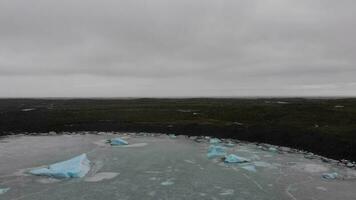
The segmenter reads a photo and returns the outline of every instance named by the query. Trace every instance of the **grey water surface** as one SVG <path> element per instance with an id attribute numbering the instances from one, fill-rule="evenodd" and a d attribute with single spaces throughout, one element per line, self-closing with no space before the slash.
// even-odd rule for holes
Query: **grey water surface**
<path id="1" fill-rule="evenodd" d="M 319 200 L 356 200 L 356 171 L 351 169 L 324 162 L 319 159 L 308 159 L 302 154 L 261 150 L 257 144 L 241 142 L 232 147 L 226 147 L 227 152 L 248 158 L 251 162 L 242 164 L 225 164 L 221 158 L 208 159 L 207 150 L 210 145 L 208 141 L 197 142 L 185 136 L 179 136 L 175 138 L 163 135 L 114 134 L 108 133 L 98 135 L 84 134 L 45 136 L 10 136 L 0 140 L 0 188 L 11 188 L 6 192 L 0 195 L 0 199 L 13 200 L 63 200 L 72 200 L 147 199 L 189 199 L 280 200 Z M 26 173 L 29 169 L 66 160 L 86 152 L 91 163 L 91 169 L 85 178 L 61 180 L 45 177 L 33 176 Z M 131 144 L 123 147 L 113 147 L 105 143 L 105 140 L 120 136 Z M 322 178 L 322 173 L 339 173 L 338 179 L 328 180 Z"/>

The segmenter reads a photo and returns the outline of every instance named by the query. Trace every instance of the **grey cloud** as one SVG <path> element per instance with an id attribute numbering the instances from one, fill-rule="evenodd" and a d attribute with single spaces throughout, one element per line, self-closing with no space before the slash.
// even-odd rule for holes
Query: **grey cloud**
<path id="1" fill-rule="evenodd" d="M 174 95 L 221 95 L 225 96 L 244 95 L 356 95 L 356 85 L 346 85 L 353 82 L 356 75 L 356 37 L 356 20 L 356 2 L 351 0 L 234 0 L 104 0 L 100 1 L 92 0 L 2 0 L 0 4 L 0 76 L 1 82 L 16 81 L 18 94 L 10 93 L 4 86 L 0 86 L 1 96 L 82 96 L 107 96 Z M 34 91 L 37 86 L 50 80 L 65 80 L 74 87 L 69 91 L 53 82 L 40 92 Z M 117 93 L 99 91 L 103 86 L 114 87 L 125 84 Z M 326 84 L 333 84 L 339 87 L 328 87 L 328 92 L 320 91 Z M 83 91 L 81 85 L 92 86 Z M 135 83 L 139 88 L 129 84 Z"/>

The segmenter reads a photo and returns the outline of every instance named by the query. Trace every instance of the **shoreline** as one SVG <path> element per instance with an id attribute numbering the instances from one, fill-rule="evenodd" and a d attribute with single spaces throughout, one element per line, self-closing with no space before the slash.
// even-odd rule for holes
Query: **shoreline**
<path id="1" fill-rule="evenodd" d="M 356 99 L 321 99 L 317 100 L 303 99 L 140 99 L 112 100 L 108 99 L 102 100 L 85 99 L 63 100 L 15 99 L 8 100 L 0 99 L 0 136 L 14 133 L 37 132 L 50 132 L 107 131 L 162 133 L 193 136 L 208 136 L 220 138 L 227 138 L 285 146 L 315 153 L 335 159 L 343 159 L 356 160 Z"/>

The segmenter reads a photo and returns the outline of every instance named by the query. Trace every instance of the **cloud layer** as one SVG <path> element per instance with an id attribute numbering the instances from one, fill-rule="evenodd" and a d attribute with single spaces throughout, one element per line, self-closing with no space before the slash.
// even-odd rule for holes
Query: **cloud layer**
<path id="1" fill-rule="evenodd" d="M 0 97 L 41 97 L 68 96 L 79 97 L 98 96 L 107 97 L 140 96 L 260 96 L 266 95 L 293 96 L 304 95 L 311 96 L 356 95 L 356 15 L 356 2 L 352 0 L 223 0 L 84 0 L 1 0 L 0 8 Z"/>

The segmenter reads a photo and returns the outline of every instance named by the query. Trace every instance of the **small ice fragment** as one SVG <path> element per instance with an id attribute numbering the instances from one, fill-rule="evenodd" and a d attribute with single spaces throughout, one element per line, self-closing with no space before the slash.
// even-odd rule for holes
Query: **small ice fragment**
<path id="1" fill-rule="evenodd" d="M 150 177 L 149 180 L 154 181 L 158 180 L 158 178 L 156 177 Z"/>
<path id="2" fill-rule="evenodd" d="M 156 195 L 156 191 L 151 191 L 147 194 L 150 196 L 155 196 Z"/>
<path id="3" fill-rule="evenodd" d="M 329 168 L 323 165 L 319 164 L 305 164 L 301 163 L 303 164 L 298 164 L 295 166 L 294 167 L 301 170 L 311 173 L 319 173 L 326 172 L 330 169 Z"/>
<path id="4" fill-rule="evenodd" d="M 318 189 L 318 190 L 326 192 L 327 190 L 325 187 L 319 186 L 315 188 Z"/>
<path id="5" fill-rule="evenodd" d="M 131 147 L 143 147 L 147 145 L 147 143 L 136 143 L 134 144 L 124 145 L 120 147 L 130 148 Z"/>
<path id="6" fill-rule="evenodd" d="M 152 174 L 159 174 L 163 172 L 158 171 L 145 171 L 145 173 Z"/>
<path id="7" fill-rule="evenodd" d="M 210 144 L 217 144 L 221 142 L 221 140 L 217 138 L 214 138 L 210 139 L 209 143 L 210 141 Z"/>
<path id="8" fill-rule="evenodd" d="M 109 180 L 114 178 L 119 175 L 119 173 L 111 172 L 100 172 L 102 173 L 98 173 L 91 177 L 86 178 L 85 181 L 88 182 L 99 182 L 105 180 Z"/>
<path id="9" fill-rule="evenodd" d="M 276 168 L 276 167 L 269 163 L 261 161 L 257 161 L 252 163 L 254 164 L 254 165 L 258 167 L 275 168 Z"/>
<path id="10" fill-rule="evenodd" d="M 42 178 L 44 179 L 39 179 L 37 182 L 44 184 L 50 184 L 59 182 L 62 180 L 51 178 Z"/>
<path id="11" fill-rule="evenodd" d="M 127 145 L 128 145 L 128 142 L 119 137 L 109 140 L 109 143 L 114 146 Z"/>
<path id="12" fill-rule="evenodd" d="M 81 178 L 83 177 L 89 172 L 90 168 L 90 162 L 87 158 L 87 154 L 82 154 L 82 155 L 72 158 L 72 159 L 57 163 L 50 165 L 46 167 L 33 169 L 29 171 L 30 174 L 35 175 L 42 176 L 46 176 L 56 178 Z"/>
<path id="13" fill-rule="evenodd" d="M 289 104 L 289 102 L 281 101 L 277 101 L 277 104 Z"/>
<path id="14" fill-rule="evenodd" d="M 351 168 L 355 167 L 355 164 L 354 164 L 350 162 L 349 162 L 345 165 L 349 168 Z"/>
<path id="15" fill-rule="evenodd" d="M 332 173 L 324 173 L 322 174 L 322 178 L 327 179 L 336 179 L 338 177 L 338 173 L 334 172 Z"/>
<path id="16" fill-rule="evenodd" d="M 196 136 L 190 136 L 189 139 L 194 140 L 198 139 L 197 138 Z"/>
<path id="17" fill-rule="evenodd" d="M 107 140 L 103 139 L 105 140 L 95 141 L 92 143 L 96 145 L 99 146 L 103 147 L 107 146 Z"/>
<path id="18" fill-rule="evenodd" d="M 23 112 L 27 112 L 35 110 L 35 108 L 28 108 L 20 110 Z"/>
<path id="19" fill-rule="evenodd" d="M 0 195 L 1 195 L 9 191 L 11 189 L 9 188 L 0 188 Z"/>
<path id="20" fill-rule="evenodd" d="M 247 165 L 240 167 L 248 171 L 253 172 L 257 172 L 257 171 L 254 165 Z"/>
<path id="21" fill-rule="evenodd" d="M 234 194 L 234 190 L 232 189 L 227 189 L 223 190 L 220 194 L 222 196 L 233 195 Z"/>
<path id="22" fill-rule="evenodd" d="M 238 156 L 234 154 L 229 154 L 231 155 L 226 156 L 224 162 L 227 163 L 242 163 L 249 162 L 249 160 L 245 158 L 241 157 Z"/>
<path id="23" fill-rule="evenodd" d="M 225 156 L 226 155 L 225 148 L 221 146 L 211 145 L 208 150 L 207 156 L 209 157 L 207 158 L 212 158 L 221 156 Z"/>
<path id="24" fill-rule="evenodd" d="M 262 157 L 269 158 L 273 157 L 273 155 L 269 155 L 267 154 Z"/>
<path id="25" fill-rule="evenodd" d="M 183 160 L 187 163 L 194 164 L 196 164 L 196 162 L 191 160 Z"/>
<path id="26" fill-rule="evenodd" d="M 228 147 L 234 147 L 236 145 L 234 143 L 230 142 L 223 144 Z"/>
<path id="27" fill-rule="evenodd" d="M 169 134 L 169 137 L 172 139 L 176 139 L 177 136 L 173 134 Z"/>
<path id="28" fill-rule="evenodd" d="M 174 184 L 174 182 L 170 180 L 169 180 L 162 182 L 161 185 L 164 186 L 170 186 Z"/>
<path id="29" fill-rule="evenodd" d="M 278 150 L 274 147 L 269 147 L 269 149 L 268 150 L 272 152 L 277 152 Z"/>
<path id="30" fill-rule="evenodd" d="M 254 155 L 250 157 L 250 160 L 260 160 L 261 159 L 260 156 L 256 155 Z"/>

